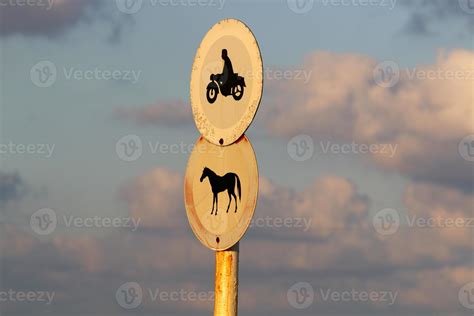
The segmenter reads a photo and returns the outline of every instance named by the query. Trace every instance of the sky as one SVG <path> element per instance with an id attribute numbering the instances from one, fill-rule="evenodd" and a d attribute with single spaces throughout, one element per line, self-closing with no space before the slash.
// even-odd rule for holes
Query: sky
<path id="1" fill-rule="evenodd" d="M 469 0 L 142 0 L 0 0 L 0 315 L 209 315 L 213 312 L 214 253 L 200 244 L 188 225 L 183 198 L 183 178 L 193 144 L 198 140 L 189 99 L 189 84 L 193 60 L 202 38 L 213 25 L 224 18 L 237 18 L 249 26 L 258 41 L 264 65 L 264 93 L 256 118 L 246 133 L 256 153 L 259 170 L 259 195 L 253 222 L 240 244 L 239 315 L 408 315 L 472 315 L 474 311 L 474 41 L 474 3 Z"/>

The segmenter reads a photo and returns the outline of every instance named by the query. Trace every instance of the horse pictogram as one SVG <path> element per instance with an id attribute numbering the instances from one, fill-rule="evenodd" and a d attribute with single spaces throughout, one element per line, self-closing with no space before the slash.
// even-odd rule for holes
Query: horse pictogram
<path id="1" fill-rule="evenodd" d="M 228 173 L 221 177 L 213 171 L 207 167 L 205 167 L 201 176 L 200 181 L 201 183 L 206 177 L 210 179 L 209 180 L 213 194 L 213 203 L 211 213 L 211 215 L 214 214 L 214 208 L 216 217 L 217 216 L 218 208 L 218 195 L 219 193 L 227 190 L 229 198 L 229 201 L 226 212 L 228 213 L 231 202 L 233 197 L 235 201 L 235 214 L 238 208 L 237 204 L 237 200 L 236 196 L 234 192 L 235 187 L 237 184 L 237 191 L 239 198 L 239 202 L 241 199 L 241 183 L 239 178 L 237 174 L 233 173 Z"/>

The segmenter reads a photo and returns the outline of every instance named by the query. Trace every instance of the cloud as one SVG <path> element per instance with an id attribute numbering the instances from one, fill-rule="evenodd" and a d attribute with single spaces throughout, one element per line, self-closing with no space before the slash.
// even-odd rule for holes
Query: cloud
<path id="1" fill-rule="evenodd" d="M 472 279 L 472 230 L 466 229 L 457 231 L 441 228 L 402 227 L 398 233 L 390 236 L 381 236 L 373 229 L 369 212 L 370 200 L 345 178 L 328 175 L 317 178 L 305 189 L 298 191 L 278 185 L 263 177 L 260 183 L 260 196 L 255 218 L 308 218 L 312 220 L 309 231 L 294 227 L 252 227 L 241 244 L 241 297 L 249 297 L 241 305 L 241 309 L 251 314 L 289 315 L 293 310 L 286 298 L 288 288 L 297 282 L 306 281 L 313 285 L 316 295 L 315 303 L 306 311 L 311 314 L 335 311 L 343 314 L 354 310 L 361 314 L 422 313 L 426 314 L 441 310 L 452 314 L 462 309 L 457 298 L 457 290 Z M 130 212 L 143 218 L 142 223 L 160 228 L 156 230 L 143 230 L 133 233 L 119 229 L 103 236 L 74 234 L 55 235 L 50 239 L 38 239 L 14 226 L 3 226 L 0 242 L 4 269 L 9 272 L 2 281 L 4 288 L 54 289 L 59 297 L 47 311 L 65 314 L 79 307 L 85 311 L 119 314 L 126 313 L 114 301 L 115 290 L 125 282 L 136 281 L 143 287 L 146 296 L 137 314 L 195 311 L 196 315 L 209 313 L 213 301 L 151 301 L 147 290 L 200 292 L 212 290 L 212 277 L 214 266 L 214 255 L 196 240 L 187 226 L 182 203 L 182 177 L 179 173 L 163 168 L 155 168 L 128 182 L 120 192 L 130 208 Z M 404 198 L 409 213 L 422 217 L 439 216 L 465 217 L 472 213 L 473 195 L 436 185 L 415 183 L 408 186 Z M 380 302 L 367 303 L 323 301 L 320 289 L 339 291 L 357 290 L 374 291 L 398 291 L 399 296 L 394 306 Z M 31 313 L 27 306 L 6 305 L 7 311 Z M 178 234 L 168 234 L 161 228 L 172 228 Z M 35 305 L 35 313 L 43 307 Z"/>
<path id="2" fill-rule="evenodd" d="M 24 181 L 17 172 L 0 172 L 0 206 L 9 202 L 21 199 L 26 193 L 26 185 Z"/>
<path id="3" fill-rule="evenodd" d="M 105 252 L 102 244 L 100 238 L 84 235 L 66 235 L 56 236 L 48 240 L 41 240 L 37 238 L 31 230 L 23 230 L 20 226 L 12 224 L 2 224 L 2 240 L 0 243 L 0 250 L 3 257 L 8 258 L 19 258 L 30 255 L 35 258 L 37 264 L 44 261 L 50 262 L 51 258 L 55 258 L 61 262 L 64 266 L 77 267 L 83 271 L 92 273 L 107 268 L 104 260 Z"/>
<path id="4" fill-rule="evenodd" d="M 256 277 L 259 271 L 278 276 L 282 280 L 293 279 L 294 283 L 305 280 L 315 286 L 318 307 L 308 311 L 349 313 L 357 311 L 360 306 L 323 301 L 317 289 L 331 289 L 335 291 L 365 290 L 370 292 L 378 290 L 398 292 L 399 296 L 395 305 L 389 308 L 381 302 L 369 303 L 358 312 L 368 314 L 367 309 L 378 315 L 398 311 L 411 312 L 443 311 L 447 314 L 462 310 L 457 295 L 460 288 L 473 280 L 474 270 L 472 266 L 473 230 L 467 223 L 462 227 L 425 227 L 409 226 L 405 216 L 414 216 L 423 219 L 471 219 L 474 195 L 437 185 L 414 183 L 407 186 L 404 198 L 406 210 L 399 210 L 401 222 L 399 231 L 389 236 L 379 235 L 372 225 L 372 218 L 368 213 L 369 200 L 357 192 L 347 180 L 337 177 L 324 177 L 316 180 L 315 184 L 300 192 L 272 184 L 266 180 L 262 181 L 259 212 L 255 216 L 265 217 L 311 216 L 314 224 L 307 233 L 295 228 L 274 228 L 273 234 L 258 234 L 251 231 L 241 247 L 245 253 L 259 254 L 247 257 L 242 271 Z M 300 236 L 285 234 L 285 230 L 297 231 Z M 278 310 L 289 308 L 283 304 Z"/>
<path id="5" fill-rule="evenodd" d="M 400 2 L 412 11 L 411 15 L 404 29 L 405 32 L 409 34 L 423 36 L 427 36 L 435 34 L 433 30 L 440 22 L 450 20 L 465 23 L 464 26 L 469 31 L 474 25 L 474 21 L 472 18 L 472 13 L 465 11 L 470 0 L 444 1 L 446 0 L 404 0 Z M 453 28 L 451 24 L 449 28 Z"/>
<path id="6" fill-rule="evenodd" d="M 138 108 L 122 108 L 115 110 L 113 116 L 118 119 L 126 121 L 131 121 L 139 125 L 147 126 L 148 125 L 176 127 L 192 124 L 193 117 L 192 116 L 191 107 L 180 100 L 174 100 L 172 101 L 160 101 L 154 104 Z"/>
<path id="7" fill-rule="evenodd" d="M 119 38 L 124 23 L 128 21 L 119 17 L 118 12 L 117 15 L 112 14 L 111 8 L 105 8 L 105 2 L 97 0 L 47 0 L 41 1 L 31 1 L 31 5 L 18 5 L 19 1 L 12 1 L 0 6 L 0 35 L 6 36 L 15 35 L 22 35 L 32 37 L 42 37 L 55 38 L 82 22 L 87 23 L 97 20 L 103 21 L 111 26 L 111 34 L 109 40 L 113 41 Z"/>
<path id="8" fill-rule="evenodd" d="M 58 252 L 58 256 L 64 258 L 64 261 L 70 261 L 73 265 L 77 265 L 80 267 L 86 272 L 93 273 L 106 269 L 105 260 L 105 255 L 103 247 L 97 240 L 98 239 L 91 236 L 80 236 L 78 237 L 57 237 L 52 240 L 52 245 Z"/>
<path id="9" fill-rule="evenodd" d="M 288 188 L 277 186 L 264 178 L 261 186 L 258 211 L 256 217 L 304 218 L 311 222 L 310 229 L 306 231 L 301 227 L 283 227 L 266 230 L 259 227 L 255 232 L 251 229 L 252 242 L 250 248 L 261 249 L 256 264 L 271 269 L 279 269 L 290 266 L 304 270 L 342 268 L 346 263 L 355 271 L 362 269 L 373 269 L 374 273 L 385 266 L 405 267 L 453 264 L 461 262 L 468 263 L 471 259 L 468 254 L 472 251 L 472 230 L 466 221 L 459 227 L 449 227 L 449 220 L 463 220 L 471 218 L 474 195 L 438 185 L 414 183 L 407 186 L 404 196 L 405 210 L 398 210 L 401 219 L 400 231 L 393 236 L 387 237 L 376 233 L 372 223 L 372 217 L 369 213 L 370 199 L 356 190 L 355 186 L 342 177 L 327 176 L 316 179 L 314 184 L 302 191 L 296 192 Z M 409 219 L 448 219 L 448 226 L 422 227 L 410 226 Z M 281 247 L 285 248 L 289 255 L 279 259 L 279 252 L 273 247 L 279 247 L 274 240 L 276 236 Z M 403 251 L 394 251 L 394 249 L 403 249 Z"/>
<path id="10" fill-rule="evenodd" d="M 30 235 L 18 229 L 18 227 L 13 225 L 7 224 L 0 224 L 2 229 L 0 247 L 0 253 L 5 257 L 19 257 L 27 255 L 32 251 L 37 244 L 37 241 Z"/>
<path id="11" fill-rule="evenodd" d="M 287 188 L 279 187 L 274 184 L 268 179 L 263 176 L 260 180 L 260 189 L 259 212 L 262 217 L 269 215 L 282 218 L 287 216 L 305 218 L 311 225 L 308 232 L 315 236 L 327 237 L 335 230 L 345 229 L 358 223 L 363 222 L 368 210 L 368 197 L 357 193 L 354 185 L 345 178 L 330 176 L 326 176 L 317 179 L 314 184 L 301 192 L 295 192 Z M 183 197 L 183 174 L 165 168 L 159 167 L 142 174 L 120 188 L 120 196 L 127 204 L 131 216 L 137 219 L 141 219 L 141 226 L 152 228 L 173 228 L 185 226 L 186 221 Z"/>
<path id="12" fill-rule="evenodd" d="M 407 23 L 404 28 L 404 32 L 414 35 L 425 36 L 431 36 L 435 34 L 434 32 L 429 29 L 428 22 L 426 21 L 430 18 L 428 18 L 422 14 L 418 13 L 414 13 L 411 17 L 409 21 Z"/>
<path id="13" fill-rule="evenodd" d="M 405 219 L 411 216 L 426 218 L 458 218 L 462 219 L 472 217 L 471 210 L 474 200 L 471 194 L 437 185 L 415 183 L 407 186 L 404 201 L 408 211 L 399 210 L 402 218 L 401 233 L 388 239 L 376 233 L 372 225 L 372 218 L 369 212 L 370 199 L 357 191 L 356 187 L 345 178 L 330 175 L 317 178 L 313 184 L 301 191 L 297 191 L 277 185 L 265 177 L 260 178 L 259 200 L 252 227 L 249 228 L 250 248 L 261 248 L 261 254 L 254 266 L 276 269 L 278 267 L 310 269 L 317 267 L 330 268 L 339 262 L 346 262 L 356 269 L 363 269 L 369 263 L 376 270 L 378 266 L 395 264 L 403 266 L 424 265 L 426 259 L 443 264 L 447 262 L 457 262 L 465 258 L 465 251 L 471 247 L 470 232 L 469 228 L 420 229 L 416 227 L 408 227 Z M 162 168 L 156 168 L 132 180 L 120 190 L 120 195 L 127 203 L 131 216 L 141 219 L 141 225 L 146 228 L 162 229 L 172 229 L 176 236 L 182 237 L 187 231 L 185 212 L 182 200 L 182 174 Z M 286 257 L 291 261 L 277 260 L 280 251 L 274 251 L 275 240 L 288 245 L 294 255 Z M 405 245 L 409 239 L 412 247 L 408 247 L 402 252 L 391 252 Z M 283 225 L 284 219 L 293 219 L 289 225 Z"/>
<path id="14" fill-rule="evenodd" d="M 132 281 L 137 282 L 142 286 L 145 299 L 139 310 L 144 314 L 159 311 L 164 313 L 170 309 L 176 312 L 195 309 L 198 314 L 211 308 L 212 300 L 162 301 L 158 305 L 151 300 L 149 289 L 153 291 L 170 292 L 186 291 L 191 293 L 208 292 L 212 290 L 211 283 L 204 285 L 199 283 L 200 276 L 192 271 L 207 271 L 205 275 L 211 275 L 213 256 L 190 237 L 169 237 L 145 233 L 133 234 L 122 231 L 115 231 L 103 236 L 92 234 L 58 234 L 50 239 L 39 239 L 31 232 L 14 225 L 1 225 L 0 251 L 2 258 L 2 269 L 8 270 L 9 274 L 2 274 L 2 288 L 20 291 L 48 291 L 56 293 L 53 304 L 49 305 L 39 303 L 23 304 L 10 301 L 2 303 L 2 311 L 13 314 L 20 312 L 24 315 L 48 315 L 55 314 L 68 315 L 79 308 L 85 312 L 92 312 L 104 314 L 127 315 L 127 310 L 121 308 L 115 300 L 115 292 L 121 284 Z"/>
<path id="15" fill-rule="evenodd" d="M 440 52 L 435 63 L 430 65 L 420 65 L 413 69 L 400 69 L 400 80 L 393 88 L 385 88 L 376 84 L 374 74 L 377 70 L 377 61 L 362 55 L 325 52 L 316 52 L 308 55 L 302 67 L 313 74 L 307 85 L 291 81 L 271 82 L 268 88 L 267 105 L 262 107 L 261 123 L 273 134 L 290 138 L 298 134 L 308 134 L 313 136 L 316 141 L 330 140 L 334 142 L 368 144 L 390 144 L 398 146 L 395 156 L 381 153 L 371 155 L 377 165 L 385 169 L 398 172 L 412 179 L 440 183 L 457 187 L 467 191 L 472 190 L 472 166 L 458 154 L 458 144 L 466 136 L 474 133 L 472 99 L 472 74 L 474 70 L 474 53 L 466 50 L 456 50 L 449 52 Z M 460 77 L 447 77 L 457 72 Z"/>
<path id="16" fill-rule="evenodd" d="M 264 176 L 260 181 L 258 216 L 263 218 L 267 216 L 284 218 L 289 217 L 306 219 L 307 223 L 312 223 L 306 233 L 314 237 L 327 238 L 333 234 L 343 230 L 350 230 L 365 222 L 368 210 L 369 200 L 367 196 L 358 193 L 355 187 L 351 182 L 344 178 L 335 176 L 324 176 L 316 179 L 312 185 L 300 192 L 296 192 L 288 188 L 277 186 Z M 299 233 L 304 232 L 300 228 Z"/>
<path id="17" fill-rule="evenodd" d="M 426 184 L 412 184 L 408 186 L 404 197 L 404 201 L 409 213 L 413 213 L 420 217 L 438 219 L 460 219 L 460 220 L 473 218 L 474 195 L 436 185 Z M 441 242 L 435 245 L 439 250 L 443 246 L 448 248 L 453 247 L 453 249 L 461 247 L 468 249 L 473 247 L 472 235 L 474 226 L 474 221 L 470 227 L 449 227 L 438 230 L 439 234 L 437 237 Z"/>
<path id="18" fill-rule="evenodd" d="M 130 214 L 133 218 L 142 220 L 140 223 L 142 227 L 169 227 L 183 226 L 186 220 L 184 216 L 183 187 L 183 178 L 182 174 L 160 167 L 158 167 L 134 179 L 121 188 L 120 193 L 121 198 L 127 203 Z"/>
<path id="19" fill-rule="evenodd" d="M 419 309 L 430 308 L 439 312 L 443 311 L 447 312 L 451 311 L 450 306 L 454 307 L 459 304 L 456 300 L 459 289 L 473 280 L 474 274 L 474 268 L 470 265 L 465 267 L 448 267 L 440 269 L 426 270 L 415 273 L 404 273 L 399 276 L 401 282 L 405 282 L 408 284 L 416 284 L 416 286 L 408 286 L 400 292 L 400 301 L 405 306 Z"/>

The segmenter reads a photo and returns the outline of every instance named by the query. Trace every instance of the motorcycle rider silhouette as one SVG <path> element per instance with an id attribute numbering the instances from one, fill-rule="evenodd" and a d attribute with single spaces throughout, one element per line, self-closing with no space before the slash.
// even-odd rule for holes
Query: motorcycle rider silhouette
<path id="1" fill-rule="evenodd" d="M 226 86 L 225 89 L 228 90 L 228 88 L 225 84 L 230 77 L 231 79 L 233 75 L 234 77 L 233 67 L 232 63 L 229 57 L 226 49 L 223 49 L 222 52 L 221 56 L 224 61 L 224 65 L 223 67 L 222 74 L 218 75 L 219 76 L 217 80 L 218 80 L 220 85 L 222 86 L 221 89 L 222 91 L 223 89 L 222 87 Z"/>
<path id="2" fill-rule="evenodd" d="M 210 78 L 211 82 L 207 85 L 207 92 L 206 96 L 209 103 L 214 103 L 217 97 L 219 90 L 223 96 L 227 97 L 228 95 L 232 95 L 235 100 L 238 101 L 242 98 L 244 92 L 245 82 L 244 78 L 233 72 L 233 66 L 226 49 L 222 50 L 221 58 L 223 59 L 224 63 L 223 69 L 221 74 L 211 74 Z"/>

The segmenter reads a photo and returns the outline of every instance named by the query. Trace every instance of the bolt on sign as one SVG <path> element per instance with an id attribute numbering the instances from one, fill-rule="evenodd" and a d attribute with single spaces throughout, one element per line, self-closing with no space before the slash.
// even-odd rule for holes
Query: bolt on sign
<path id="1" fill-rule="evenodd" d="M 198 140 L 190 157 L 185 176 L 184 197 L 187 214 L 190 225 L 197 238 L 208 248 L 219 251 L 228 249 L 237 244 L 249 226 L 255 210 L 258 191 L 258 169 L 255 154 L 249 140 L 244 134 L 251 123 L 259 107 L 263 88 L 263 66 L 259 48 L 255 37 L 246 25 L 236 19 L 226 19 L 215 24 L 204 37 L 197 51 L 192 69 L 190 89 L 190 97 L 195 123 L 202 136 Z"/>

